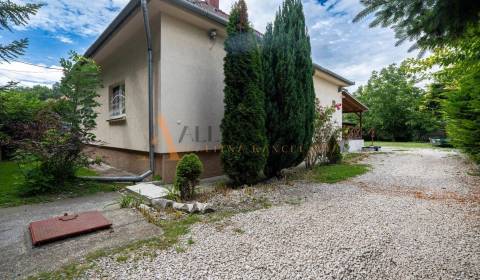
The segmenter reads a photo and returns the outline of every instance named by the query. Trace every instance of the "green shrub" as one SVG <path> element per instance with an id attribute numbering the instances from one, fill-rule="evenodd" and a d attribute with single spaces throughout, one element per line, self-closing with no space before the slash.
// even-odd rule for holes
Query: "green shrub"
<path id="1" fill-rule="evenodd" d="M 19 189 L 20 195 L 26 197 L 41 194 L 53 192 L 55 189 L 55 179 L 52 175 L 46 174 L 38 167 L 32 167 L 34 168 L 29 168 L 24 171 L 23 170 L 24 180 Z"/>
<path id="2" fill-rule="evenodd" d="M 203 165 L 198 156 L 194 154 L 189 154 L 182 157 L 177 166 L 176 171 L 175 183 L 174 184 L 176 190 L 180 192 L 180 196 L 182 200 L 187 200 L 192 198 L 194 193 L 194 187 L 198 184 L 198 180 L 200 176 L 203 171 Z"/>
<path id="3" fill-rule="evenodd" d="M 328 144 L 328 148 L 327 157 L 330 164 L 336 164 L 341 162 L 342 158 L 342 156 L 337 134 L 335 134 L 331 136 Z"/>

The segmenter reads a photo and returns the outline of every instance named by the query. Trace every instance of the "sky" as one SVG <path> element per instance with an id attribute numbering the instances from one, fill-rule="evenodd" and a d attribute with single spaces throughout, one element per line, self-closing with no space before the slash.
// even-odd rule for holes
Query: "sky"
<path id="1" fill-rule="evenodd" d="M 30 86 L 38 84 L 50 86 L 61 79 L 62 74 L 59 64 L 60 58 L 67 57 L 70 50 L 83 54 L 126 4 L 130 0 L 13 0 L 18 3 L 32 2 L 47 3 L 29 22 L 28 27 L 17 27 L 11 32 L 0 29 L 0 44 L 5 44 L 15 39 L 29 38 L 30 44 L 25 55 L 9 63 L 0 63 L 0 85 L 12 80 L 19 81 L 21 85 Z M 409 43 L 395 47 L 394 31 L 389 28 L 368 28 L 371 17 L 359 23 L 352 23 L 352 19 L 363 8 L 358 0 L 303 0 L 305 15 L 311 40 L 313 61 L 355 82 L 355 86 L 349 87 L 350 91 L 354 91 L 357 87 L 366 83 L 372 71 L 380 69 L 392 63 L 398 63 L 409 57 L 416 57 L 416 53 L 408 53 Z M 267 24 L 273 21 L 275 14 L 283 0 L 246 0 L 251 22 L 256 29 L 263 32 Z M 235 0 L 220 0 L 220 8 L 228 13 Z"/>

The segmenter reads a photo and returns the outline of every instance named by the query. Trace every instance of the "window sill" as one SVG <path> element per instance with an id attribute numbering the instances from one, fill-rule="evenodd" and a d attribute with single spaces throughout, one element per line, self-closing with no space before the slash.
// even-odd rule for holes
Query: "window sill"
<path id="1" fill-rule="evenodd" d="M 126 115 L 124 114 L 116 116 L 111 116 L 108 120 L 107 118 L 107 122 L 116 122 L 125 121 L 126 119 Z"/>

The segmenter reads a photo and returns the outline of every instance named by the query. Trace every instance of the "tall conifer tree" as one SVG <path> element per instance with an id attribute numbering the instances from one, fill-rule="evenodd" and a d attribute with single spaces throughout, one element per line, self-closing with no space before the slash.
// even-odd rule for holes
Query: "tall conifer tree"
<path id="1" fill-rule="evenodd" d="M 277 13 L 273 26 L 269 24 L 264 38 L 263 55 L 264 84 L 266 108 L 266 125 L 270 151 L 265 170 L 265 174 L 270 177 L 278 175 L 282 169 L 297 165 L 304 160 L 312 141 L 315 110 L 315 96 L 313 82 L 313 67 L 311 57 L 311 50 L 310 39 L 305 24 L 305 18 L 302 4 L 300 0 L 285 0 L 282 7 Z"/>
<path id="2" fill-rule="evenodd" d="M 226 56 L 224 60 L 225 88 L 225 115 L 221 125 L 222 133 L 222 160 L 225 173 L 237 184 L 247 184 L 255 182 L 261 174 L 265 165 L 268 150 L 266 146 L 264 96 L 262 79 L 261 56 L 258 44 L 248 19 L 247 7 L 244 0 L 240 0 L 233 6 L 227 27 L 228 37 L 225 42 Z"/>

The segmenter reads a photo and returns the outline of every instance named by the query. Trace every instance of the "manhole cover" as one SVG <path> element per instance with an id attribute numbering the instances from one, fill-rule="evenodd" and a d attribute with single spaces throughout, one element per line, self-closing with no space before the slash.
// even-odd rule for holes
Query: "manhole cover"
<path id="1" fill-rule="evenodd" d="M 110 228 L 113 224 L 105 218 L 100 212 L 96 211 L 88 212 L 71 215 L 66 215 L 45 220 L 32 222 L 29 227 L 33 245 L 36 246 L 55 241 L 103 229 Z"/>

